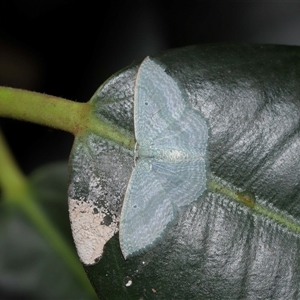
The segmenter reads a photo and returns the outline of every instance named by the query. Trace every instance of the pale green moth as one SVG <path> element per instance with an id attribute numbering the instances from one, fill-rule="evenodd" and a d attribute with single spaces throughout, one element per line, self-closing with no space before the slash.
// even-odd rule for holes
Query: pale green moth
<path id="1" fill-rule="evenodd" d="M 125 258 L 142 251 L 158 242 L 165 232 L 168 225 L 175 217 L 179 207 L 187 205 L 197 200 L 203 193 L 206 187 L 206 176 L 208 129 L 206 122 L 199 112 L 192 108 L 186 98 L 186 94 L 172 77 L 166 73 L 163 67 L 156 61 L 147 57 L 139 67 L 135 85 L 134 98 L 134 117 L 135 135 L 137 143 L 135 152 L 136 164 L 132 172 L 123 203 L 120 224 L 120 247 Z"/>

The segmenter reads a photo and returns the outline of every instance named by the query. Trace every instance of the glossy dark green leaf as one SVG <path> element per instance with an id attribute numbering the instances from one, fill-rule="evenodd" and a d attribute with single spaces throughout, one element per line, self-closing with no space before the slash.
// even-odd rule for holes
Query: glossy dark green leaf
<path id="1" fill-rule="evenodd" d="M 76 138 L 71 157 L 71 178 L 69 190 L 69 201 L 73 233 L 79 255 L 98 294 L 103 299 L 298 299 L 300 295 L 300 112 L 300 48 L 287 46 L 253 45 L 201 45 L 172 50 L 153 57 L 166 67 L 166 72 L 178 81 L 186 92 L 190 105 L 201 113 L 210 127 L 209 140 L 209 178 L 207 190 L 197 201 L 181 210 L 176 219 L 161 242 L 140 255 L 124 260 L 119 246 L 118 225 L 124 195 L 134 163 L 133 152 L 91 133 Z M 95 116 L 114 125 L 125 134 L 134 136 L 133 123 L 133 94 L 135 80 L 139 64 L 137 63 L 117 73 L 101 86 L 92 99 Z"/>

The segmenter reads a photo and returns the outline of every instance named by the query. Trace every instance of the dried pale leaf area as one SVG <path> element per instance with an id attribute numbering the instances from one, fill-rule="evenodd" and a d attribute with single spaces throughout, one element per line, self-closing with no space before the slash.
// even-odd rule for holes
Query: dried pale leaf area
<path id="1" fill-rule="evenodd" d="M 82 262 L 87 265 L 94 264 L 102 255 L 104 246 L 109 239 L 118 231 L 118 222 L 115 218 L 111 220 L 107 221 L 108 217 L 104 213 L 98 212 L 95 213 L 95 208 L 91 207 L 88 203 L 81 201 L 69 199 L 69 207 L 70 219 L 75 221 L 71 221 L 71 225 L 74 238 L 76 241 L 76 246 L 78 254 Z"/>
<path id="2" fill-rule="evenodd" d="M 119 231 L 119 222 L 122 198 L 118 189 L 124 192 L 126 187 L 126 183 L 125 179 L 128 175 L 128 171 L 122 165 L 133 164 L 133 159 L 130 155 L 121 160 L 121 154 L 125 151 L 119 149 L 118 145 L 104 141 L 95 135 L 91 134 L 86 138 L 81 140 L 82 143 L 75 145 L 72 152 L 75 159 L 72 174 L 73 182 L 69 188 L 69 213 L 73 235 L 79 257 L 84 264 L 89 265 L 95 264 L 102 256 L 104 246 L 109 239 Z M 103 173 L 113 165 L 115 165 L 111 174 L 112 178 L 104 178 Z M 105 153 L 107 154 L 101 157 L 98 151 Z M 81 168 L 81 162 L 85 165 L 84 171 Z M 120 179 L 118 186 L 114 184 Z M 76 166 L 80 167 L 76 173 Z"/>

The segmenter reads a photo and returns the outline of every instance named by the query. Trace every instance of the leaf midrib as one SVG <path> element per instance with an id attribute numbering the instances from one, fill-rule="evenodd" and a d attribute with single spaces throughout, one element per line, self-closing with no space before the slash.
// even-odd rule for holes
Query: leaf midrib
<path id="1" fill-rule="evenodd" d="M 232 200 L 246 206 L 250 209 L 255 213 L 263 216 L 268 218 L 282 226 L 286 227 L 289 230 L 298 234 L 300 234 L 300 224 L 294 221 L 293 218 L 276 211 L 276 210 L 266 206 L 261 203 L 257 203 L 257 200 L 252 207 L 243 201 L 239 195 L 240 191 L 238 189 L 234 190 L 234 188 L 227 187 L 227 186 L 218 182 L 215 178 L 215 175 L 208 180 L 207 186 L 210 191 L 216 193 L 223 195 Z"/>

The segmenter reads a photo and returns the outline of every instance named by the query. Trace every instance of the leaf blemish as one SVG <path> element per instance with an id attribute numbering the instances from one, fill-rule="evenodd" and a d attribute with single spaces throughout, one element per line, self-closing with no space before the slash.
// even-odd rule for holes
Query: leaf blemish
<path id="1" fill-rule="evenodd" d="M 118 221 L 115 216 L 111 217 L 103 212 L 96 214 L 93 206 L 87 202 L 74 199 L 69 199 L 69 211 L 73 236 L 77 249 L 78 254 L 82 262 L 87 265 L 91 265 L 97 263 L 100 259 L 102 255 L 105 244 L 118 232 Z"/>
<path id="2" fill-rule="evenodd" d="M 131 286 L 133 282 L 131 278 L 128 276 L 127 275 L 124 279 L 124 283 L 126 287 L 127 287 Z"/>
<path id="3" fill-rule="evenodd" d="M 237 196 L 241 202 L 245 204 L 247 206 L 251 208 L 253 208 L 255 205 L 256 201 L 255 196 L 252 192 L 248 191 L 244 191 L 242 192 L 237 192 Z"/>

